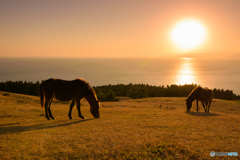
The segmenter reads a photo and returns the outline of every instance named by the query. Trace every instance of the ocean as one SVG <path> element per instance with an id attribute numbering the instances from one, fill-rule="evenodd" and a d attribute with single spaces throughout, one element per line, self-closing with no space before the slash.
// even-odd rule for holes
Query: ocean
<path id="1" fill-rule="evenodd" d="M 218 89 L 231 90 L 236 94 L 240 94 L 240 59 L 190 59 L 186 58 L 172 59 L 150 58 L 0 58 L 0 82 L 11 81 L 29 81 L 33 82 L 45 80 L 51 78 L 58 78 L 68 80 L 72 80 L 80 77 L 85 79 L 93 86 L 124 84 L 146 84 L 158 86 L 175 84 L 179 85 L 190 84 L 195 84 L 212 89 L 216 88 Z"/>

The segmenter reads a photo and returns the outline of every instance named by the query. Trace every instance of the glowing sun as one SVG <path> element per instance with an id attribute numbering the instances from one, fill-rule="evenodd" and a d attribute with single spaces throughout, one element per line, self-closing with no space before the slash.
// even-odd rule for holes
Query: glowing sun
<path id="1" fill-rule="evenodd" d="M 170 36 L 172 42 L 181 49 L 187 50 L 191 50 L 196 48 L 203 43 L 206 37 L 206 30 L 204 26 L 199 22 L 195 20 L 190 19 L 182 21 L 175 25 L 171 31 Z"/>

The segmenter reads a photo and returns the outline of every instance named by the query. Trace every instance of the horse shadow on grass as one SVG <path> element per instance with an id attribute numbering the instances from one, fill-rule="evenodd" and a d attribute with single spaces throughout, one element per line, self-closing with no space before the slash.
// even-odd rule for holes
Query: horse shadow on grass
<path id="1" fill-rule="evenodd" d="M 16 133 L 28 131 L 38 130 L 49 129 L 59 127 L 68 126 L 74 124 L 82 123 L 88 121 L 96 119 L 94 118 L 91 119 L 77 120 L 60 120 L 46 121 L 41 123 L 35 122 L 37 123 L 32 125 L 26 126 L 24 126 L 18 125 L 22 123 L 12 123 L 4 124 L 0 125 L 0 136 L 1 134 Z"/>
<path id="2" fill-rule="evenodd" d="M 19 123 L 9 123 L 5 124 L 1 124 L 0 127 L 7 126 L 21 124 Z"/>
<path id="3" fill-rule="evenodd" d="M 185 111 L 185 113 L 195 116 L 201 116 L 205 117 L 214 116 L 218 116 L 221 114 L 212 113 L 198 112 L 189 111 Z"/>

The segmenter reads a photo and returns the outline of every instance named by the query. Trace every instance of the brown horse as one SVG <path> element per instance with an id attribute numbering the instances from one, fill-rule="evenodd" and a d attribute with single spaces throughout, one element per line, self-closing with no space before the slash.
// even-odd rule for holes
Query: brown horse
<path id="1" fill-rule="evenodd" d="M 194 88 L 188 96 L 186 100 L 187 110 L 187 111 L 191 111 L 190 110 L 192 106 L 192 102 L 196 99 L 197 105 L 197 112 L 198 110 L 198 101 L 201 101 L 203 106 L 204 110 L 209 113 L 211 102 L 214 95 L 212 91 L 212 90 L 205 88 L 199 87 L 195 87 L 197 88 Z M 206 107 L 204 106 L 206 105 Z M 204 104 L 205 102 L 205 105 Z"/>
<path id="2" fill-rule="evenodd" d="M 69 119 L 72 119 L 71 113 L 73 107 L 76 102 L 77 104 L 77 108 L 79 117 L 83 119 L 85 119 L 82 115 L 80 109 L 80 103 L 81 99 L 85 98 L 88 102 L 90 105 L 90 111 L 92 115 L 96 118 L 100 118 L 99 111 L 99 105 L 100 105 L 95 92 L 91 86 L 90 87 L 89 83 L 82 79 L 76 79 L 72 81 L 68 81 L 59 79 L 53 79 L 53 78 L 45 81 L 41 83 L 40 88 L 40 98 L 42 109 L 44 104 L 46 117 L 49 121 L 51 117 L 53 119 L 54 119 L 53 115 L 52 115 L 50 107 L 54 96 L 57 100 L 62 101 L 71 101 L 70 107 L 68 115 Z M 45 103 L 44 103 L 44 99 L 45 99 Z"/>

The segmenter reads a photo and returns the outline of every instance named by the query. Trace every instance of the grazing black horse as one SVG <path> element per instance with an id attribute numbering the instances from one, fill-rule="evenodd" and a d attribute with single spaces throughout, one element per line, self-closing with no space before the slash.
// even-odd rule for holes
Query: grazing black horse
<path id="1" fill-rule="evenodd" d="M 211 102 L 214 95 L 212 91 L 212 90 L 205 88 L 199 87 L 195 87 L 197 88 L 194 88 L 188 96 L 186 100 L 187 110 L 187 111 L 191 111 L 190 110 L 192 106 L 192 103 L 195 99 L 197 103 L 197 112 L 198 110 L 198 101 L 201 101 L 203 106 L 204 110 L 209 113 Z M 206 105 L 206 107 L 204 106 Z M 205 102 L 205 105 L 204 104 Z"/>
<path id="2" fill-rule="evenodd" d="M 46 117 L 49 121 L 51 117 L 53 119 L 54 119 L 53 115 L 52 115 L 50 107 L 54 96 L 57 100 L 62 101 L 72 101 L 70 105 L 70 107 L 68 115 L 71 120 L 72 118 L 71 114 L 73 106 L 76 102 L 77 104 L 77 108 L 79 117 L 83 118 L 81 119 L 85 119 L 82 115 L 80 109 L 80 103 L 81 99 L 85 98 L 88 102 L 90 105 L 90 111 L 92 115 L 96 118 L 100 118 L 99 109 L 99 105 L 100 105 L 95 92 L 88 82 L 83 79 L 76 79 L 72 81 L 68 81 L 59 79 L 52 79 L 54 78 L 44 81 L 40 86 L 40 98 L 42 109 L 44 104 Z M 44 99 L 45 99 L 45 103 L 44 103 Z"/>

